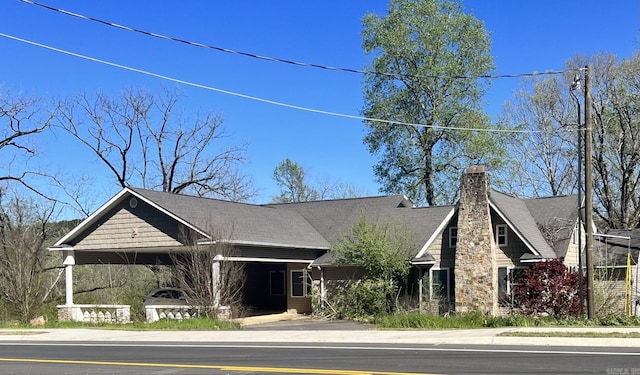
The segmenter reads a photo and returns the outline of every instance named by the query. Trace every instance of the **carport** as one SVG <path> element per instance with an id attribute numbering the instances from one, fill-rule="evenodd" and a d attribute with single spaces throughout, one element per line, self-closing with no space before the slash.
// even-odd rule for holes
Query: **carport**
<path id="1" fill-rule="evenodd" d="M 61 253 L 65 270 L 65 304 L 58 307 L 60 320 L 129 322 L 129 305 L 79 305 L 74 303 L 73 270 L 75 265 L 98 264 L 150 265 L 173 265 L 171 253 L 197 251 L 199 247 L 218 242 L 225 242 L 233 250 L 227 254 L 220 254 L 214 258 L 214 271 L 219 268 L 219 262 L 243 262 L 248 276 L 244 287 L 246 304 L 256 311 L 286 311 L 311 312 L 311 297 L 306 293 L 298 294 L 299 287 L 297 283 L 310 264 L 329 249 L 329 244 L 305 219 L 295 212 L 266 206 L 253 205 L 133 188 L 125 188 L 48 249 Z M 305 276 L 301 281 L 305 286 L 308 280 Z"/>

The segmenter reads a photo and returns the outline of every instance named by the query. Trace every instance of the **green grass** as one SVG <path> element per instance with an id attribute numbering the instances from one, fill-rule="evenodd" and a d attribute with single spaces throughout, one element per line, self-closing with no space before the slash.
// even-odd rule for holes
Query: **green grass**
<path id="1" fill-rule="evenodd" d="M 10 329 L 49 328 L 93 328 L 119 330 L 180 330 L 184 331 L 195 330 L 230 330 L 241 329 L 238 323 L 205 318 L 194 318 L 180 321 L 176 320 L 163 319 L 154 323 L 136 322 L 129 324 L 96 324 L 76 322 L 67 322 L 49 321 L 44 326 L 34 327 L 29 324 L 1 324 L 0 328 Z"/>
<path id="2" fill-rule="evenodd" d="M 379 328 L 388 329 L 467 329 L 513 327 L 531 327 L 542 326 L 551 327 L 555 326 L 570 327 L 610 327 L 615 326 L 640 327 L 640 319 L 636 317 L 619 317 L 613 316 L 596 318 L 591 320 L 576 318 L 556 319 L 548 318 L 536 318 L 518 315 L 503 317 L 492 317 L 480 314 L 464 314 L 445 317 L 415 313 L 399 313 L 395 314 L 376 317 L 373 321 Z"/>
<path id="3" fill-rule="evenodd" d="M 535 319 L 519 316 L 509 317 L 503 318 L 491 317 L 480 314 L 464 314 L 445 317 L 415 313 L 400 313 L 398 314 L 381 316 L 374 319 L 373 323 L 381 328 L 392 329 L 469 329 L 493 327 L 535 326 Z"/>

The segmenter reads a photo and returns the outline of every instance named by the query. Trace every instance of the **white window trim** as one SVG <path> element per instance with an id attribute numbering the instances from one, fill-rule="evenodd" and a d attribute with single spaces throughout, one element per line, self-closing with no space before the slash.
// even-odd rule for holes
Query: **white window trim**
<path id="1" fill-rule="evenodd" d="M 457 227 L 449 227 L 448 230 L 448 236 L 449 244 L 449 248 L 456 248 L 457 244 L 458 235 L 457 231 Z M 452 230 L 454 230 L 454 228 L 456 232 L 456 236 L 454 238 L 452 235 Z M 456 244 L 453 243 L 453 238 L 457 239 L 456 240 Z"/>
<path id="2" fill-rule="evenodd" d="M 450 268 L 446 267 L 442 268 L 435 268 L 433 267 L 429 269 L 429 300 L 434 300 L 433 279 L 433 272 L 436 271 L 442 271 L 442 270 L 446 271 L 447 284 L 446 293 L 446 298 L 450 300 L 450 289 L 448 283 L 449 285 L 450 279 Z"/>
<path id="3" fill-rule="evenodd" d="M 518 266 L 510 266 L 508 267 L 498 267 L 501 268 L 506 268 L 507 272 L 506 277 L 507 277 L 506 282 L 507 289 L 506 291 L 507 295 L 511 295 L 512 284 L 510 274 L 515 270 L 524 270 L 528 269 L 528 267 Z"/>
<path id="4" fill-rule="evenodd" d="M 291 298 L 306 298 L 310 297 L 308 290 L 311 285 L 309 278 L 308 271 L 305 269 L 294 269 L 290 271 L 290 292 L 289 294 Z M 294 295 L 293 293 L 294 287 L 293 289 L 294 280 L 293 273 L 298 273 L 302 273 L 302 277 L 303 281 L 302 283 L 303 291 L 303 295 Z"/>
<path id="5" fill-rule="evenodd" d="M 508 246 L 508 226 L 505 224 L 497 224 L 495 227 L 495 240 L 497 245 L 501 247 Z M 504 227 L 504 243 L 501 244 L 499 241 L 499 230 Z"/>

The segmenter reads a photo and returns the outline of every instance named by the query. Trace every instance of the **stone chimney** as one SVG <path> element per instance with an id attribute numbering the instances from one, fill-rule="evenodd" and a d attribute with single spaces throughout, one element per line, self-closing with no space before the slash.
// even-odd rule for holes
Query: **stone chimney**
<path id="1" fill-rule="evenodd" d="M 478 312 L 495 316 L 498 311 L 498 283 L 496 259 L 496 247 L 490 213 L 489 198 L 489 180 L 488 175 L 483 166 L 468 168 L 461 178 L 457 231 L 457 242 L 455 254 L 455 309 L 457 313 Z"/>

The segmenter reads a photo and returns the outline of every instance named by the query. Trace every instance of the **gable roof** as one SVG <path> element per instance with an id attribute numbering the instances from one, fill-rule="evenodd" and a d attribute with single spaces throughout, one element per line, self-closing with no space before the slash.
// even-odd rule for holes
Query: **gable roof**
<path id="1" fill-rule="evenodd" d="M 342 236 L 349 234 L 350 228 L 364 216 L 371 222 L 382 222 L 392 225 L 397 225 L 408 231 L 415 243 L 406 257 L 410 259 L 422 250 L 445 216 L 452 210 L 454 206 L 440 206 L 417 208 L 403 195 L 356 198 L 303 202 L 283 203 L 267 205 L 283 210 L 289 210 L 298 212 L 322 235 L 332 244 L 338 242 Z M 315 261 L 312 265 L 330 265 L 334 259 L 335 254 L 327 253 Z"/>
<path id="2" fill-rule="evenodd" d="M 524 200 L 533 218 L 543 230 L 550 231 L 550 236 L 551 246 L 554 250 L 557 257 L 565 257 L 573 235 L 578 219 L 579 212 L 578 209 L 579 204 L 577 195 L 565 195 L 561 196 L 526 199 Z"/>
<path id="3" fill-rule="evenodd" d="M 550 259 L 566 255 L 568 246 L 577 218 L 577 197 L 572 195 L 542 198 L 523 199 L 502 193 L 491 189 L 489 195 L 490 204 L 499 216 L 503 219 L 535 256 L 531 259 Z M 548 243 L 541 230 L 553 230 L 553 244 Z"/>
<path id="4" fill-rule="evenodd" d="M 174 219 L 201 234 L 204 238 L 215 239 L 216 233 L 211 232 L 218 231 L 220 236 L 232 243 L 259 246 L 298 248 L 329 249 L 329 243 L 300 215 L 293 211 L 283 211 L 268 207 L 156 191 L 137 188 L 125 188 L 66 236 L 57 242 L 52 248 L 60 247 L 71 241 L 73 237 L 79 235 L 103 214 L 122 201 L 133 196 L 151 205 L 164 214 Z"/>
<path id="5" fill-rule="evenodd" d="M 206 240 L 216 240 L 216 229 L 222 238 L 234 244 L 269 247 L 327 250 L 344 235 L 348 234 L 351 227 L 364 215 L 371 221 L 381 221 L 404 228 L 414 236 L 415 246 L 407 256 L 415 263 L 428 264 L 435 260 L 427 250 L 449 223 L 457 211 L 457 206 L 452 205 L 417 208 L 403 195 L 385 196 L 274 204 L 256 205 L 128 187 L 122 190 L 88 218 L 52 246 L 51 249 L 63 249 L 69 246 L 106 213 L 127 199 L 134 197 L 145 202 L 164 214 L 201 235 Z M 529 249 L 526 260 L 547 259 L 565 255 L 577 216 L 577 200 L 574 196 L 528 199 L 518 198 L 490 189 L 489 199 L 491 207 L 509 226 Z M 564 224 L 566 230 L 551 244 L 546 241 L 540 227 Z"/>
<path id="6" fill-rule="evenodd" d="M 296 212 L 306 219 L 321 235 L 331 243 L 335 242 L 343 235 L 364 215 L 370 219 L 383 217 L 389 215 L 396 210 L 400 210 L 404 213 L 409 212 L 413 205 L 405 196 L 401 195 L 386 196 L 340 199 L 316 201 L 269 204 L 264 206 L 275 208 L 282 211 Z"/>
<path id="7" fill-rule="evenodd" d="M 380 222 L 391 225 L 397 225 L 404 229 L 412 236 L 414 243 L 407 255 L 408 260 L 426 252 L 426 245 L 437 231 L 443 221 L 453 213 L 455 206 L 435 206 L 420 208 L 415 208 L 405 196 L 391 196 L 373 197 L 290 203 L 273 204 L 269 205 L 284 210 L 292 210 L 298 212 L 332 244 L 338 242 L 342 236 L 349 234 L 350 228 L 364 216 L 371 222 Z M 335 254 L 329 253 L 314 261 L 313 265 L 328 265 L 332 263 Z M 420 259 L 420 263 L 428 263 L 435 260 L 427 253 Z"/>

